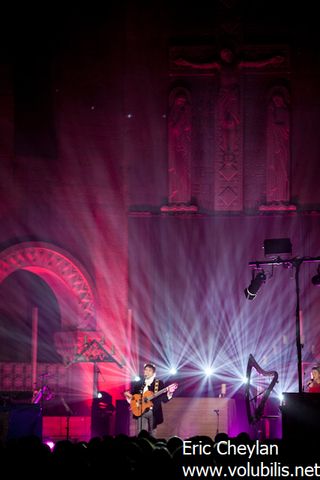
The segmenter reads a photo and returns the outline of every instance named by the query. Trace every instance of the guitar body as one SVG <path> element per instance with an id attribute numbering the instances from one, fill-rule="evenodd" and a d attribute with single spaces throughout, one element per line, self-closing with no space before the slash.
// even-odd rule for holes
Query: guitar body
<path id="1" fill-rule="evenodd" d="M 172 397 L 173 392 L 177 389 L 178 385 L 177 383 L 174 383 L 160 390 L 155 393 L 149 390 L 148 390 L 142 394 L 135 394 L 131 395 L 128 391 L 124 392 L 124 395 L 130 403 L 130 409 L 135 417 L 140 417 L 146 410 L 150 409 L 153 405 L 152 400 L 162 394 L 168 391 Z"/>
<path id="2" fill-rule="evenodd" d="M 154 395 L 152 391 L 146 391 L 143 395 L 139 394 L 134 394 L 130 402 L 130 407 L 132 412 L 135 417 L 140 417 L 146 410 L 150 409 L 153 405 L 153 404 L 150 398 L 155 396 Z"/>

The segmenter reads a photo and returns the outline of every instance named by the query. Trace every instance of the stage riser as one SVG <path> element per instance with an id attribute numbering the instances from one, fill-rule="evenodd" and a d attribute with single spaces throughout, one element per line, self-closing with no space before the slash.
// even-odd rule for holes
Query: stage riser
<path id="1" fill-rule="evenodd" d="M 224 432 L 231 435 L 233 431 L 233 426 L 236 420 L 236 411 L 235 400 L 226 398 L 203 398 L 181 397 L 176 397 L 167 403 L 163 403 L 164 423 L 157 428 L 157 437 L 166 438 L 173 436 L 178 436 L 182 438 L 188 438 L 195 435 L 206 435 L 211 437 L 215 436 L 217 432 Z M 130 435 L 135 435 L 136 422 L 131 418 L 130 427 Z"/>

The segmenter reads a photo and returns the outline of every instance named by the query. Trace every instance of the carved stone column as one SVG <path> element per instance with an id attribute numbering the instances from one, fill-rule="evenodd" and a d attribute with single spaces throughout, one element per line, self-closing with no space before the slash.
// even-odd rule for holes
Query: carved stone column
<path id="1" fill-rule="evenodd" d="M 241 211 L 243 208 L 243 175 L 242 132 L 243 128 L 242 115 L 240 111 L 240 90 L 239 79 L 235 79 L 233 84 L 228 87 L 221 85 L 218 97 L 218 102 L 216 110 L 216 123 L 215 144 L 214 179 L 215 210 L 220 211 Z"/>

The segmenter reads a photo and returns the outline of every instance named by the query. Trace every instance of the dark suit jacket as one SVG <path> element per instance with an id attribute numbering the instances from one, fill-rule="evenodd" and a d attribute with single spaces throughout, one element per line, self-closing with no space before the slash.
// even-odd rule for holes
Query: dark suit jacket
<path id="1" fill-rule="evenodd" d="M 164 418 L 163 420 L 162 402 L 168 402 L 169 400 L 167 396 L 167 392 L 165 392 L 153 400 L 152 399 L 153 407 L 153 422 L 154 420 L 153 428 L 156 428 L 159 424 L 163 423 Z M 165 386 L 163 382 L 156 378 L 148 388 L 148 390 L 154 392 L 155 388 L 156 381 L 158 380 L 158 391 L 162 390 Z M 139 382 L 134 385 L 131 391 L 132 394 L 140 393 L 143 388 L 144 384 L 143 382 Z"/>

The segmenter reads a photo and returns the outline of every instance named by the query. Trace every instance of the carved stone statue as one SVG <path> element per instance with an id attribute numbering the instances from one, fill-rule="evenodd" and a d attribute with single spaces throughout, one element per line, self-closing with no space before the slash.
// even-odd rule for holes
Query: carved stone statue
<path id="1" fill-rule="evenodd" d="M 168 130 L 168 158 L 169 190 L 169 203 L 188 203 L 191 199 L 191 136 L 192 132 L 191 113 L 191 105 L 189 92 L 184 88 L 179 87 L 174 89 L 171 93 L 169 99 Z"/>
<path id="2" fill-rule="evenodd" d="M 268 106 L 267 123 L 267 143 L 266 147 L 267 151 L 266 186 L 266 195 L 267 203 L 278 202 L 289 202 L 290 197 L 289 186 L 290 154 L 290 117 L 289 94 L 286 88 L 278 86 L 272 89 Z"/>
<path id="3" fill-rule="evenodd" d="M 240 74 L 242 69 L 263 69 L 269 66 L 277 66 L 284 62 L 284 57 L 279 55 L 259 60 L 244 60 L 237 58 L 229 48 L 225 48 L 220 51 L 220 59 L 209 62 L 197 63 L 181 58 L 176 59 L 174 63 L 179 66 L 200 69 L 212 70 L 213 75 L 218 74 L 219 85 L 216 111 L 215 180 L 215 208 L 219 210 L 242 210 L 242 187 L 243 182 L 242 177 L 242 133 L 240 103 Z"/>
<path id="4" fill-rule="evenodd" d="M 232 151 L 235 147 L 235 136 L 234 132 L 238 129 L 240 122 L 239 79 L 239 74 L 242 69 L 249 68 L 259 69 L 264 68 L 270 65 L 279 65 L 284 61 L 284 57 L 278 55 L 262 60 L 237 60 L 234 55 L 233 51 L 228 48 L 225 48 L 220 51 L 220 61 L 215 61 L 204 63 L 197 63 L 182 59 L 178 59 L 174 62 L 180 66 L 185 66 L 200 69 L 211 69 L 219 73 L 220 82 L 219 93 L 219 106 L 218 104 L 219 113 L 218 117 L 220 127 L 224 130 L 223 147 L 226 152 Z"/>

